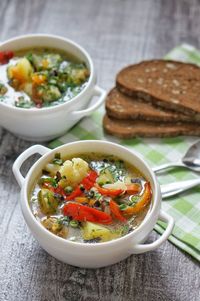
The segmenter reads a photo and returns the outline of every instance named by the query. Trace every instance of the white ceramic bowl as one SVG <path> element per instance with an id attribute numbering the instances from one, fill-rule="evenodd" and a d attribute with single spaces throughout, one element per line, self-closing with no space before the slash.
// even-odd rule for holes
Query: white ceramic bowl
<path id="1" fill-rule="evenodd" d="M 110 265 L 122 260 L 132 254 L 142 253 L 153 250 L 161 245 L 169 236 L 173 228 L 174 223 L 172 217 L 160 210 L 161 202 L 161 194 L 160 187 L 154 173 L 144 160 L 137 154 L 128 150 L 123 147 L 113 143 L 101 141 L 94 141 L 82 141 L 67 144 L 52 150 L 40 145 L 33 146 L 26 150 L 18 157 L 13 166 L 13 172 L 21 188 L 21 204 L 22 212 L 26 222 L 32 233 L 42 247 L 50 254 L 56 258 L 64 262 L 75 266 L 89 268 L 95 268 Z M 112 154 L 132 164 L 142 172 L 146 178 L 150 181 L 153 193 L 152 206 L 150 211 L 137 229 L 123 237 L 119 238 L 115 240 L 101 243 L 81 243 L 68 241 L 53 234 L 44 228 L 35 218 L 30 208 L 28 197 L 29 196 L 34 184 L 41 174 L 42 169 L 46 163 L 53 159 L 55 153 L 59 152 L 63 155 L 75 155 L 79 153 L 97 152 L 107 154 Z M 143 244 L 146 238 L 152 230 L 158 219 L 168 223 L 167 227 L 163 234 L 155 242 L 148 244 Z M 20 167 L 26 159 L 37 152 L 43 156 L 31 167 L 25 179 L 20 172 Z"/>
<path id="2" fill-rule="evenodd" d="M 44 34 L 30 34 L 32 35 L 27 35 L 16 37 L 1 43 L 0 47 L 0 51 L 11 50 L 15 51 L 17 50 L 35 47 L 46 47 L 59 49 L 67 52 L 73 55 L 82 61 L 85 62 L 90 71 L 90 76 L 86 86 L 79 94 L 71 99 L 71 100 L 59 105 L 51 107 L 38 109 L 34 108 L 27 109 L 19 108 L 0 102 L 0 125 L 15 134 L 18 135 L 27 140 L 40 141 L 50 140 L 63 134 L 82 118 L 89 115 L 99 107 L 103 102 L 105 98 L 105 91 L 96 85 L 96 77 L 92 60 L 88 53 L 83 48 L 71 41 L 62 37 Z M 99 99 L 95 103 L 89 104 L 93 96 L 99 96 Z"/>

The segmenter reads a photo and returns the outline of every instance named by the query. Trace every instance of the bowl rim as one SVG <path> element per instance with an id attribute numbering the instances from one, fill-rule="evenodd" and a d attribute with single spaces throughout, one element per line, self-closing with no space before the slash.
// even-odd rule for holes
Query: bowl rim
<path id="1" fill-rule="evenodd" d="M 74 102 L 79 98 L 82 97 L 85 92 L 89 90 L 91 86 L 94 79 L 95 75 L 94 65 L 91 57 L 87 51 L 80 45 L 72 40 L 59 35 L 52 34 L 32 33 L 30 34 L 20 35 L 6 40 L 2 42 L 0 42 L 0 48 L 8 43 L 18 41 L 22 39 L 26 39 L 43 38 L 43 37 L 57 40 L 61 40 L 65 42 L 70 44 L 79 50 L 84 54 L 88 61 L 90 69 L 90 75 L 85 87 L 84 87 L 82 91 L 72 98 L 66 102 L 50 107 L 39 108 L 39 109 L 35 107 L 27 109 L 25 108 L 20 108 L 13 106 L 7 104 L 3 102 L 0 102 L 0 106 L 2 106 L 15 112 L 19 112 L 29 114 L 35 113 L 36 112 L 40 114 L 47 112 L 58 111 L 65 107 L 66 106 Z M 55 47 L 55 49 L 59 49 L 60 48 Z"/>
<path id="2" fill-rule="evenodd" d="M 83 141 L 77 141 L 65 144 L 49 151 L 49 152 L 42 156 L 33 164 L 25 178 L 22 188 L 21 200 L 21 208 L 23 207 L 22 202 L 24 203 L 28 217 L 23 210 L 24 217 L 26 221 L 30 218 L 34 225 L 37 229 L 42 231 L 42 234 L 48 237 L 48 239 L 53 239 L 56 243 L 60 243 L 64 245 L 70 245 L 76 247 L 76 246 L 84 248 L 102 248 L 111 245 L 115 245 L 119 243 L 123 243 L 123 241 L 131 239 L 135 235 L 142 230 L 153 217 L 157 210 L 160 211 L 161 197 L 160 187 L 155 174 L 151 168 L 141 155 L 134 150 L 130 150 L 123 146 L 115 143 L 106 141 L 98 140 L 87 140 Z M 30 178 L 34 170 L 41 164 L 43 160 L 62 149 L 64 149 L 71 145 L 90 144 L 91 142 L 98 144 L 104 144 L 116 147 L 122 151 L 134 156 L 146 167 L 150 175 L 150 179 L 151 179 L 154 186 L 154 190 L 151 208 L 140 225 L 136 229 L 129 233 L 123 236 L 110 241 L 94 243 L 86 243 L 67 240 L 55 235 L 49 231 L 44 227 L 39 222 L 34 216 L 31 210 L 29 202 L 28 193 L 28 186 Z M 106 150 L 105 153 L 109 153 Z"/>

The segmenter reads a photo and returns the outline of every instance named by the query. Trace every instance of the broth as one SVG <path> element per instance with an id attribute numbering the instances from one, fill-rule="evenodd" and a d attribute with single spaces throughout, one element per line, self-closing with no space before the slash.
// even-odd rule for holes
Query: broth
<path id="1" fill-rule="evenodd" d="M 69 101 L 71 99 L 82 91 L 86 85 L 90 74 L 89 70 L 83 62 L 79 61 L 76 57 L 61 50 L 46 48 L 32 48 L 13 52 L 10 59 L 0 61 L 0 101 L 10 105 L 22 108 L 30 108 L 35 107 L 39 108 L 53 106 Z M 1 52 L 0 54 L 6 53 L 8 52 Z"/>
<path id="2" fill-rule="evenodd" d="M 91 153 L 89 154 L 78 154 L 72 157 L 61 158 L 60 154 L 56 154 L 54 160 L 45 166 L 40 178 L 34 186 L 30 199 L 30 207 L 36 219 L 47 229 L 56 235 L 68 240 L 87 243 L 94 242 L 102 242 L 112 240 L 123 236 L 137 228 L 141 223 L 150 209 L 151 203 L 152 192 L 149 184 L 141 173 L 134 167 L 116 157 L 100 154 Z"/>

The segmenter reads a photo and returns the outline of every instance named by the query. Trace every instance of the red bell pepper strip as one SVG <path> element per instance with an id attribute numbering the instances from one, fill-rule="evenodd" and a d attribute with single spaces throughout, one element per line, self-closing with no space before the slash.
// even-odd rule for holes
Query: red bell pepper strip
<path id="1" fill-rule="evenodd" d="M 112 197 L 120 195 L 124 190 L 120 189 L 110 189 L 104 188 L 100 186 L 97 183 L 93 186 L 95 186 L 100 194 Z"/>
<path id="2" fill-rule="evenodd" d="M 98 176 L 97 172 L 92 170 L 82 181 L 81 184 L 88 190 L 92 188 L 93 187 L 96 180 Z"/>
<path id="3" fill-rule="evenodd" d="M 90 189 L 94 186 L 94 182 L 95 182 L 98 175 L 96 172 L 97 171 L 91 171 L 81 182 L 79 186 L 77 186 L 73 192 L 69 195 L 68 196 L 62 187 L 58 185 L 57 187 L 53 187 L 49 184 L 51 183 L 44 183 L 43 185 L 55 193 L 61 194 L 67 201 L 73 200 L 77 197 L 81 196 L 83 194 L 83 190 L 81 190 L 80 185 L 83 185 L 85 189 L 89 190 Z"/>
<path id="4" fill-rule="evenodd" d="M 110 209 L 115 218 L 122 222 L 126 222 L 127 221 L 126 219 L 122 214 L 119 208 L 119 207 L 115 201 L 111 200 L 110 201 L 109 206 L 110 204 Z"/>
<path id="5" fill-rule="evenodd" d="M 97 177 L 98 177 L 98 173 L 97 175 L 96 171 L 90 171 L 88 175 L 82 180 L 80 184 L 70 195 L 66 197 L 66 200 L 73 200 L 74 198 L 79 196 L 83 194 L 83 192 L 80 188 L 80 185 L 83 185 L 85 189 L 89 190 L 90 189 L 93 187 Z"/>
<path id="6" fill-rule="evenodd" d="M 79 185 L 70 195 L 66 197 L 66 200 L 72 200 L 77 197 L 81 195 L 82 195 L 83 191 L 79 188 L 81 187 Z"/>
<path id="7" fill-rule="evenodd" d="M 51 183 L 44 183 L 43 186 L 47 188 L 51 191 L 53 192 L 61 195 L 65 198 L 66 196 L 66 194 L 64 190 L 61 186 L 54 187 L 49 184 Z"/>
<path id="8" fill-rule="evenodd" d="M 106 213 L 90 207 L 85 206 L 80 204 L 74 203 L 67 203 L 63 208 L 63 213 L 65 216 L 69 216 L 76 220 L 81 221 L 87 221 L 94 222 L 102 224 L 108 224 L 112 223 L 112 219 L 110 215 Z"/>
<path id="9" fill-rule="evenodd" d="M 151 187 L 149 182 L 146 182 L 145 185 L 145 189 L 143 195 L 142 195 L 140 200 L 133 206 L 126 208 L 128 209 L 123 210 L 123 213 L 126 215 L 131 215 L 139 213 L 144 207 L 148 205 L 151 200 L 152 194 Z"/>
<path id="10" fill-rule="evenodd" d="M 0 54 L 0 64 L 4 64 L 8 63 L 10 59 L 14 56 L 14 52 L 12 51 L 1 51 Z"/>

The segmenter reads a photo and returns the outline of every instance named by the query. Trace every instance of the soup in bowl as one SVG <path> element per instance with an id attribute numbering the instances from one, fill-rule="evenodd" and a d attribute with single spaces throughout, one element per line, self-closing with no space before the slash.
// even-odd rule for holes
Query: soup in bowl
<path id="1" fill-rule="evenodd" d="M 10 39 L 0 44 L 0 125 L 15 134 L 27 140 L 41 141 L 50 140 L 64 134 L 75 124 L 82 118 L 89 115 L 97 109 L 104 101 L 106 93 L 103 89 L 96 85 L 96 76 L 92 59 L 86 50 L 74 42 L 63 37 L 45 34 L 31 34 Z"/>
<path id="2" fill-rule="evenodd" d="M 33 48 L 16 51 L 9 50 L 0 52 L 0 101 L 13 106 L 27 109 L 35 107 L 38 108 L 54 106 L 68 101 L 81 92 L 84 88 L 89 78 L 90 72 L 86 64 L 71 54 L 58 49 L 44 48 L 44 47 Z"/>
<path id="3" fill-rule="evenodd" d="M 78 154 L 72 157 L 67 157 L 63 158 L 60 153 L 56 153 L 52 161 L 46 164 L 43 169 L 41 175 L 33 189 L 30 200 L 31 209 L 35 217 L 43 226 L 54 234 L 71 241 L 87 243 L 97 243 L 112 240 L 123 236 L 137 228 L 141 223 L 148 212 L 151 205 L 152 192 L 150 183 L 145 178 L 135 167 L 120 159 L 111 155 L 101 154 L 96 153 Z"/>
<path id="4" fill-rule="evenodd" d="M 147 252 L 156 248 L 167 239 L 173 229 L 173 219 L 167 214 L 160 210 L 161 200 L 160 188 L 154 173 L 143 159 L 136 153 L 116 144 L 102 141 L 81 141 L 67 144 L 52 150 L 40 145 L 32 146 L 19 156 L 13 166 L 13 171 L 18 182 L 21 187 L 21 207 L 24 218 L 31 231 L 42 247 L 49 253 L 61 261 L 77 266 L 90 268 L 106 266 L 117 262 L 132 254 Z M 148 244 L 142 244 L 153 228 L 158 219 L 167 223 L 167 227 L 163 234 L 155 242 Z M 20 168 L 23 162 L 35 152 L 43 155 L 32 167 L 25 178 L 21 175 Z"/>

